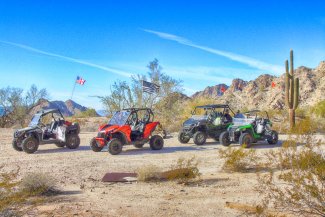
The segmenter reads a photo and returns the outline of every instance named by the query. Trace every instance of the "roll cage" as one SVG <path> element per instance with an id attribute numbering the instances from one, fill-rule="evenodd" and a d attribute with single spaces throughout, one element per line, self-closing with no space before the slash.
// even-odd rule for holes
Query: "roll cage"
<path id="1" fill-rule="evenodd" d="M 230 110 L 234 117 L 235 114 L 231 108 L 230 109 L 229 105 L 225 104 L 211 104 L 209 105 L 196 106 L 194 110 L 192 111 L 192 115 L 195 115 L 198 109 L 210 110 L 215 111 L 217 109 L 223 109 L 222 114 L 223 115 L 225 114 L 225 110 L 227 109 Z"/>

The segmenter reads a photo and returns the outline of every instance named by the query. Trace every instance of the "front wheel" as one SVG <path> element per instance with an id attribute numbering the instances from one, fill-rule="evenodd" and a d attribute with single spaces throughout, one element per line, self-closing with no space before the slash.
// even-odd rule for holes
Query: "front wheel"
<path id="1" fill-rule="evenodd" d="M 103 148 L 103 146 L 99 146 L 96 140 L 96 138 L 92 138 L 90 142 L 90 146 L 92 150 L 92 151 L 96 152 L 100 152 Z"/>
<path id="2" fill-rule="evenodd" d="M 35 138 L 31 136 L 26 138 L 25 138 L 22 143 L 22 150 L 27 153 L 30 154 L 31 154 L 37 151 L 39 146 L 39 141 Z"/>
<path id="3" fill-rule="evenodd" d="M 66 139 L 66 147 L 70 149 L 76 149 L 78 148 L 80 144 L 80 140 L 79 136 L 75 134 L 70 134 L 72 135 L 68 135 Z"/>
<path id="4" fill-rule="evenodd" d="M 178 137 L 178 141 L 183 144 L 185 144 L 189 142 L 190 138 L 189 136 L 186 136 L 186 133 L 182 131 L 180 133 L 179 131 Z"/>
<path id="5" fill-rule="evenodd" d="M 229 133 L 228 131 L 224 131 L 226 132 L 221 133 L 219 137 L 219 140 L 223 146 L 229 146 L 231 143 Z"/>
<path id="6" fill-rule="evenodd" d="M 242 147 L 249 148 L 252 144 L 254 139 L 253 138 L 251 134 L 249 133 L 242 133 L 239 139 L 239 142 Z"/>
<path id="7" fill-rule="evenodd" d="M 277 144 L 278 140 L 278 133 L 276 131 L 272 130 L 271 135 L 267 140 L 268 143 L 272 145 Z"/>
<path id="8" fill-rule="evenodd" d="M 21 143 L 19 146 L 17 141 L 15 138 L 12 142 L 12 144 L 13 148 L 17 151 L 23 151 L 22 146 L 21 148 Z"/>
<path id="9" fill-rule="evenodd" d="M 162 137 L 158 135 L 155 135 L 151 137 L 150 140 L 150 148 L 153 150 L 160 150 L 162 149 L 164 145 L 164 141 Z"/>
<path id="10" fill-rule="evenodd" d="M 206 142 L 207 136 L 204 132 L 199 131 L 197 132 L 193 135 L 193 140 L 196 145 L 202 145 Z"/>
<path id="11" fill-rule="evenodd" d="M 108 152 L 113 155 L 117 155 L 117 154 L 121 153 L 123 145 L 121 141 L 119 139 L 115 138 L 114 138 L 108 142 Z"/>

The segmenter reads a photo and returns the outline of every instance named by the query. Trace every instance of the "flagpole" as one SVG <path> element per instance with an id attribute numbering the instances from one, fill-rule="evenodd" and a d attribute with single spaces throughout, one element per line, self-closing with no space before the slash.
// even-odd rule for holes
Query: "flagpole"
<path id="1" fill-rule="evenodd" d="M 70 100 L 72 100 L 75 89 L 76 85 L 76 81 L 74 81 L 73 91 L 72 89 L 72 91 Z"/>

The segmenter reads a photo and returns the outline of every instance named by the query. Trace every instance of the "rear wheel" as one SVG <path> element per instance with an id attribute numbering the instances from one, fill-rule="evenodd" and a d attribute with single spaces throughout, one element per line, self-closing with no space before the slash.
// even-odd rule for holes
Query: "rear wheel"
<path id="1" fill-rule="evenodd" d="M 199 131 L 197 132 L 193 135 L 193 140 L 196 145 L 202 145 L 206 142 L 207 136 L 204 132 Z"/>
<path id="2" fill-rule="evenodd" d="M 150 148 L 153 150 L 160 150 L 162 149 L 164 145 L 164 141 L 162 137 L 158 135 L 155 135 L 151 137 L 150 140 Z"/>
<path id="3" fill-rule="evenodd" d="M 134 147 L 139 148 L 143 148 L 144 144 L 134 144 Z"/>
<path id="4" fill-rule="evenodd" d="M 70 134 L 72 135 L 68 135 L 66 139 L 66 147 L 70 149 L 76 149 L 78 148 L 80 144 L 80 140 L 79 136 L 75 134 Z"/>
<path id="5" fill-rule="evenodd" d="M 15 138 L 12 142 L 12 144 L 13 148 L 17 151 L 23 151 L 22 146 L 21 148 L 21 143 L 19 146 L 17 141 Z"/>
<path id="6" fill-rule="evenodd" d="M 224 146 L 229 146 L 231 143 L 229 135 L 229 132 L 228 131 L 224 131 L 226 132 L 221 133 L 219 137 L 219 139 L 220 143 Z"/>
<path id="7" fill-rule="evenodd" d="M 189 142 L 190 138 L 189 136 L 186 136 L 186 133 L 182 131 L 180 133 L 179 131 L 178 137 L 178 141 L 183 144 L 185 144 Z"/>
<path id="8" fill-rule="evenodd" d="M 117 155 L 117 154 L 121 153 L 122 149 L 123 146 L 121 141 L 119 140 L 120 139 L 114 138 L 108 142 L 108 152 L 113 155 Z"/>
<path id="9" fill-rule="evenodd" d="M 90 146 L 92 150 L 92 151 L 96 152 L 100 152 L 103 148 L 102 146 L 99 146 L 95 138 L 92 138 L 90 142 Z"/>
<path id="10" fill-rule="evenodd" d="M 26 138 L 22 141 L 22 150 L 27 153 L 30 154 L 31 154 L 37 151 L 39 146 L 39 141 L 35 138 L 31 136 L 30 136 Z"/>
<path id="11" fill-rule="evenodd" d="M 252 144 L 254 139 L 253 138 L 251 134 L 249 133 L 242 133 L 239 139 L 239 141 L 240 145 L 246 148 L 252 147 L 251 146 Z"/>
<path id="12" fill-rule="evenodd" d="M 268 143 L 272 145 L 277 144 L 278 140 L 278 133 L 276 131 L 272 131 L 271 134 L 271 135 L 267 140 Z"/>

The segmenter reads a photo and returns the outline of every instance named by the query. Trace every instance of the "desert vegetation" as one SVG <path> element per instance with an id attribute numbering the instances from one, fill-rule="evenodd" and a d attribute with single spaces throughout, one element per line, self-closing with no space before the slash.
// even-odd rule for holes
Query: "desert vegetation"
<path id="1" fill-rule="evenodd" d="M 178 181 L 176 182 L 185 184 L 201 176 L 198 167 L 198 162 L 195 157 L 194 157 L 186 159 L 187 158 L 179 158 L 175 164 L 171 165 L 170 169 L 164 171 L 160 168 L 154 165 L 150 165 L 137 169 L 138 181 L 148 182 L 151 181 Z"/>
<path id="2" fill-rule="evenodd" d="M 27 210 L 32 208 L 32 206 L 39 205 L 47 201 L 46 196 L 57 195 L 59 191 L 55 184 L 53 177 L 47 175 L 42 173 L 31 173 L 25 176 L 21 180 L 18 178 L 20 171 L 19 167 L 16 171 L 8 172 L 2 172 L 0 175 L 0 216 L 22 216 Z M 4 168 L 2 166 L 0 169 Z"/>

